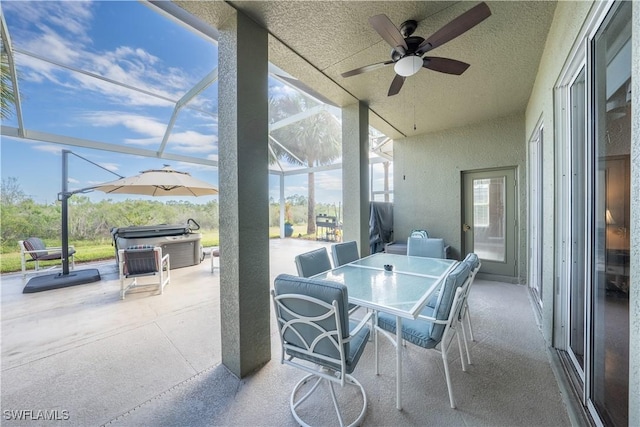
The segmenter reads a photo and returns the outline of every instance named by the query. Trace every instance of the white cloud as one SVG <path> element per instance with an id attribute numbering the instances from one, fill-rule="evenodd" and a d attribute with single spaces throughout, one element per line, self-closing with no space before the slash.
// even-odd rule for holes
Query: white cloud
<path id="1" fill-rule="evenodd" d="M 205 157 L 209 160 L 211 160 L 218 161 L 219 159 L 219 158 L 218 154 L 210 154 Z"/>
<path id="2" fill-rule="evenodd" d="M 42 144 L 38 143 L 38 144 L 32 146 L 32 148 L 37 150 L 54 154 L 60 154 L 62 151 L 63 147 L 59 145 L 53 144 Z"/>
<path id="3" fill-rule="evenodd" d="M 101 162 L 97 164 L 104 168 L 111 171 L 115 171 L 119 170 L 119 165 L 114 163 L 102 162 Z"/>
<path id="4" fill-rule="evenodd" d="M 182 171 L 199 171 L 216 172 L 217 168 L 212 166 L 200 164 L 182 162 L 178 162 L 176 166 L 176 169 Z"/>
<path id="5" fill-rule="evenodd" d="M 152 117 L 141 115 L 131 114 L 127 114 L 115 111 L 95 111 L 81 116 L 81 120 L 86 120 L 90 125 L 100 127 L 111 127 L 122 126 L 142 137 L 136 138 L 127 138 L 123 141 L 127 144 L 137 146 L 146 146 L 159 145 L 163 138 L 168 124 L 159 121 Z M 172 132 L 167 146 L 171 151 L 185 153 L 206 153 L 217 152 L 217 135 L 213 134 L 205 134 L 191 130 L 179 132 Z"/>
<path id="6" fill-rule="evenodd" d="M 204 134 L 193 131 L 185 131 L 183 132 L 172 133 L 169 139 L 168 148 L 181 152 L 194 153 L 206 153 L 214 151 L 217 151 L 217 136 L 212 134 Z"/>
<path id="7" fill-rule="evenodd" d="M 271 84 L 269 87 L 269 95 L 274 98 L 278 98 L 298 93 L 298 91 L 290 87 L 290 86 L 278 83 L 279 84 Z"/>
<path id="8" fill-rule="evenodd" d="M 132 114 L 128 114 L 116 111 L 95 111 L 81 115 L 82 119 L 87 121 L 90 125 L 100 127 L 107 127 L 122 126 L 136 133 L 149 137 L 156 138 L 155 143 L 159 143 L 165 131 L 167 125 L 150 116 Z M 151 143 L 151 141 L 147 141 L 146 144 Z M 159 136 L 160 140 L 156 140 Z"/>
<path id="9" fill-rule="evenodd" d="M 51 28 L 50 26 L 56 27 L 58 31 L 66 33 L 74 37 L 79 41 L 85 43 L 89 41 L 87 34 L 90 22 L 93 16 L 94 3 L 90 1 L 63 1 L 59 2 L 49 1 L 43 2 L 17 1 L 15 2 L 3 2 L 3 9 L 5 13 L 10 12 L 14 12 L 17 25 L 23 26 L 28 25 L 35 25 L 41 29 Z"/>
<path id="10" fill-rule="evenodd" d="M 156 56 L 139 46 L 122 45 L 109 50 L 97 50 L 89 36 L 89 31 L 93 23 L 95 5 L 91 2 L 62 1 L 64 2 L 4 2 L 3 7 L 12 14 L 12 24 L 10 29 L 17 47 L 76 69 L 84 70 L 133 87 L 140 88 L 163 97 L 176 101 L 201 78 L 181 69 L 169 66 Z M 23 77 L 29 81 L 38 82 L 48 81 L 78 90 L 93 91 L 119 105 L 144 106 L 166 105 L 167 101 L 160 99 L 56 66 L 36 59 L 21 56 L 20 64 Z M 38 27 L 38 31 L 28 30 L 34 26 Z"/>
<path id="11" fill-rule="evenodd" d="M 316 190 L 335 191 L 342 191 L 342 183 L 341 176 L 334 176 L 326 174 L 316 173 L 315 176 L 315 182 Z"/>

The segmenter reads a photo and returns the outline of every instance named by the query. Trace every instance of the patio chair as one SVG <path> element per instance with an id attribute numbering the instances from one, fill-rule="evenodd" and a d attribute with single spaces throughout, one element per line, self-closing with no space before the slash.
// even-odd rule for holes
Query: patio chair
<path id="1" fill-rule="evenodd" d="M 446 252 L 443 238 L 409 237 L 407 241 L 407 256 L 417 256 L 435 258 L 446 258 Z"/>
<path id="2" fill-rule="evenodd" d="M 326 271 L 332 268 L 330 259 L 327 252 L 326 248 L 323 247 L 318 249 L 297 255 L 295 259 L 298 275 L 307 278 Z"/>
<path id="3" fill-rule="evenodd" d="M 27 263 L 33 262 L 35 267 L 34 272 L 38 272 L 40 269 L 40 261 L 51 261 L 58 260 L 62 261 L 62 247 L 46 247 L 45 243 L 39 238 L 35 237 L 31 237 L 25 240 L 18 241 L 20 251 L 22 275 L 24 279 L 27 273 Z M 73 246 L 69 246 L 68 253 L 71 269 L 75 268 L 74 255 L 76 251 Z M 58 266 L 53 266 L 47 269 L 56 268 Z"/>
<path id="4" fill-rule="evenodd" d="M 362 397 L 362 408 L 354 421 L 349 426 L 358 425 L 364 417 L 367 406 L 367 400 L 364 388 L 351 374 L 355 369 L 367 343 L 371 331 L 367 325 L 372 314 L 367 314 L 358 323 L 350 320 L 347 307 L 348 293 L 345 285 L 334 282 L 297 277 L 283 274 L 276 278 L 271 293 L 281 341 L 281 363 L 297 368 L 309 373 L 295 385 L 290 397 L 290 408 L 293 416 L 300 425 L 307 426 L 300 415 L 298 409 L 301 404 L 324 383 L 328 388 L 340 426 L 345 425 L 340 407 L 334 388 L 334 384 L 354 386 Z M 353 408 L 354 402 L 344 402 L 343 407 Z M 337 424 L 327 420 L 326 424 Z M 313 385 L 305 385 L 313 380 Z M 301 391 L 304 387 L 310 389 Z M 300 398 L 296 396 L 304 393 Z"/>
<path id="5" fill-rule="evenodd" d="M 451 408 L 455 408 L 455 402 L 452 389 L 448 363 L 448 350 L 455 336 L 457 340 L 463 372 L 467 370 L 462 351 L 462 342 L 458 333 L 460 322 L 460 314 L 464 301 L 464 291 L 463 287 L 470 277 L 470 268 L 467 263 L 461 262 L 446 276 L 434 308 L 426 306 L 416 320 L 402 319 L 402 339 L 418 346 L 441 353 Z M 376 358 L 376 373 L 378 373 L 378 344 L 377 333 L 381 332 L 395 343 L 396 325 L 396 317 L 390 314 L 378 313 L 377 320 L 375 344 Z"/>
<path id="6" fill-rule="evenodd" d="M 337 267 L 358 260 L 360 257 L 356 241 L 350 241 L 348 242 L 338 243 L 331 246 L 331 250 L 334 266 Z"/>
<path id="7" fill-rule="evenodd" d="M 467 263 L 470 269 L 470 274 L 468 279 L 463 286 L 463 295 L 464 301 L 459 318 L 461 332 L 463 336 L 467 358 L 467 363 L 472 365 L 468 344 L 467 333 L 464 326 L 465 320 L 469 330 L 469 338 L 471 341 L 475 341 L 472 328 L 468 305 L 468 298 L 470 293 L 470 289 L 475 276 L 481 265 L 478 256 L 474 253 L 469 253 L 462 262 Z M 441 288 L 428 300 L 428 301 L 426 306 L 433 309 L 436 306 Z"/>
<path id="8" fill-rule="evenodd" d="M 170 254 L 162 255 L 162 248 L 148 245 L 139 245 L 119 250 L 119 272 L 121 288 L 120 295 L 122 300 L 125 298 L 125 294 L 135 287 L 148 287 L 152 286 L 157 287 L 159 294 L 163 294 L 164 287 L 170 282 Z M 138 278 L 145 276 L 157 276 L 156 280 L 150 283 L 138 283 Z M 125 283 L 128 279 L 133 279 L 127 284 Z"/>

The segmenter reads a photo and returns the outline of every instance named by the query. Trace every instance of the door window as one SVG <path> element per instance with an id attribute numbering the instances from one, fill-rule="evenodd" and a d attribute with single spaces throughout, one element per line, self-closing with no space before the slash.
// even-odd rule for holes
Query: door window
<path id="1" fill-rule="evenodd" d="M 492 261 L 504 262 L 506 253 L 505 240 L 505 189 L 506 181 L 504 176 L 485 179 L 473 179 L 473 199 L 474 219 L 473 223 L 474 243 L 474 252 L 482 259 Z"/>

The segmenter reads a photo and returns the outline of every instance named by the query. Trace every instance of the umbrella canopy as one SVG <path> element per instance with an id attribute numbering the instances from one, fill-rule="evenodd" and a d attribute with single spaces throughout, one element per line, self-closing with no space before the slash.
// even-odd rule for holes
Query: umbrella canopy
<path id="1" fill-rule="evenodd" d="M 218 189 L 212 185 L 206 182 L 193 177 L 188 173 L 175 170 L 168 166 L 161 169 L 143 171 L 138 175 L 124 178 L 91 187 L 91 189 L 105 192 L 111 194 L 131 194 L 155 196 L 199 196 L 214 195 L 218 194 Z"/>

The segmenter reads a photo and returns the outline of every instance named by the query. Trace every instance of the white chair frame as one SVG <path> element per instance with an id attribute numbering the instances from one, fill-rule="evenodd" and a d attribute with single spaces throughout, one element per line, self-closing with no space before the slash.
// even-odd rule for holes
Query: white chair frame
<path id="1" fill-rule="evenodd" d="M 357 387 L 363 398 L 363 406 L 355 421 L 348 426 L 359 425 L 365 415 L 367 404 L 366 393 L 361 383 L 352 376 L 346 373 L 346 357 L 344 351 L 344 344 L 348 343 L 370 320 L 372 313 L 367 313 L 353 330 L 348 338 L 343 338 L 339 332 L 341 328 L 340 316 L 337 301 L 330 304 L 315 298 L 300 294 L 284 294 L 276 296 L 275 291 L 271 291 L 276 317 L 280 310 L 292 316 L 292 320 L 287 321 L 280 317 L 277 318 L 282 349 L 281 356 L 281 363 L 295 367 L 309 373 L 296 384 L 290 396 L 290 408 L 293 416 L 300 425 L 308 427 L 296 411 L 297 407 L 305 401 L 318 387 L 323 382 L 328 384 L 331 397 L 338 419 L 340 427 L 344 427 L 344 421 L 338 406 L 333 384 L 337 382 L 342 388 L 346 385 Z M 288 299 L 295 299 L 312 302 L 328 310 L 324 314 L 314 317 L 304 317 L 288 309 L 281 301 Z M 319 365 L 306 364 L 285 354 L 289 350 L 331 363 L 342 367 L 338 370 Z M 334 358 L 314 352 L 315 346 L 328 337 L 339 353 L 340 358 Z M 321 333 L 309 344 L 295 328 L 299 324 L 309 325 Z M 284 335 L 289 329 L 306 345 L 306 349 L 288 344 L 285 340 Z M 326 319 L 335 317 L 336 329 L 328 331 L 321 328 L 316 322 Z M 296 395 L 299 389 L 313 379 L 317 380 L 309 391 L 296 401 Z"/>
<path id="2" fill-rule="evenodd" d="M 120 295 L 121 299 L 125 300 L 125 294 L 134 288 L 139 287 L 149 287 L 154 286 L 158 288 L 158 293 L 162 296 L 165 287 L 170 281 L 170 254 L 162 255 L 162 247 L 154 247 L 153 249 L 156 259 L 156 263 L 158 267 L 158 271 L 154 274 L 159 276 L 159 280 L 151 283 L 138 283 L 138 278 L 151 275 L 152 274 L 138 275 L 128 275 L 127 277 L 124 273 L 125 257 L 126 248 L 118 250 L 120 286 L 121 286 Z M 127 284 L 125 284 L 126 279 L 133 279 Z"/>
<path id="3" fill-rule="evenodd" d="M 460 314 L 465 301 L 463 287 L 468 284 L 468 278 L 465 283 L 456 289 L 450 312 L 447 320 L 438 320 L 432 317 L 420 315 L 419 319 L 425 320 L 437 324 L 444 324 L 445 326 L 440 342 L 435 348 L 427 349 L 440 353 L 444 364 L 445 376 L 451 408 L 456 409 L 449 370 L 448 357 L 448 351 L 454 336 L 457 338 L 462 370 L 466 372 L 466 365 L 462 350 L 462 343 L 463 341 L 466 349 L 466 340 L 461 340 L 460 336 L 457 332 L 457 328 L 460 323 Z M 379 375 L 378 338 L 378 332 L 381 332 L 394 346 L 401 345 L 396 340 L 396 334 L 393 335 L 379 327 L 376 320 L 374 339 L 375 344 L 375 366 L 376 374 Z M 467 356 L 469 354 L 467 348 Z"/>
<path id="4" fill-rule="evenodd" d="M 56 265 L 42 269 L 40 269 L 40 260 L 27 260 L 27 256 L 31 254 L 36 254 L 43 251 L 50 252 L 62 252 L 62 247 L 47 247 L 43 250 L 36 250 L 30 251 L 26 249 L 23 240 L 19 240 L 18 242 L 20 250 L 22 276 L 24 279 L 28 273 L 37 273 L 41 271 L 47 271 L 61 267 L 61 265 Z M 75 260 L 74 255 L 72 252 L 69 256 L 70 264 L 72 271 L 75 267 Z M 34 262 L 34 270 L 31 272 L 27 271 L 27 262 Z M 70 252 L 75 249 L 73 245 L 68 246 Z M 55 262 L 57 261 L 61 263 L 61 259 L 57 260 L 49 260 Z"/>
<path id="5" fill-rule="evenodd" d="M 471 320 L 471 318 L 468 303 L 468 299 L 473 282 L 475 277 L 477 273 L 481 267 L 480 261 L 478 265 L 475 269 L 471 270 L 470 277 L 469 277 L 464 298 L 464 305 L 461 311 L 461 326 L 463 334 L 465 337 L 465 344 L 466 342 L 466 335 L 464 327 L 464 322 L 466 319 L 467 326 L 469 330 L 469 337 L 471 341 L 475 341 Z M 471 363 L 470 358 L 468 358 L 470 365 Z M 468 348 L 467 351 L 468 354 Z"/>

